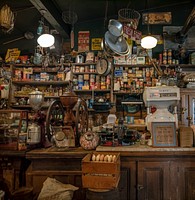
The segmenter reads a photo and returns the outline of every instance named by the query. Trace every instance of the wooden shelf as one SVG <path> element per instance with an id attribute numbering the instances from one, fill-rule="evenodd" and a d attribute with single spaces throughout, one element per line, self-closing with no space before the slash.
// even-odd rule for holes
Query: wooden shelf
<path id="1" fill-rule="evenodd" d="M 138 93 L 132 92 L 134 93 L 128 92 L 118 91 L 114 91 L 113 94 L 118 95 L 123 95 L 136 94 L 141 94 L 143 93 Z"/>
<path id="2" fill-rule="evenodd" d="M 36 85 L 65 85 L 69 84 L 69 81 L 12 81 L 13 84 L 23 85 L 27 84 Z"/>
<path id="3" fill-rule="evenodd" d="M 148 67 L 153 67 L 152 63 L 151 65 L 147 64 L 114 64 L 114 66 L 119 67 L 131 67 L 129 68 L 136 67 L 134 68 L 139 67 L 143 68 Z"/>
<path id="4" fill-rule="evenodd" d="M 87 74 L 91 74 L 98 75 L 98 73 L 96 72 L 73 72 L 73 75 L 78 75 Z"/>
<path id="5" fill-rule="evenodd" d="M 75 92 L 83 92 L 81 93 L 86 92 L 84 93 L 90 92 L 90 93 L 94 91 L 95 92 L 110 92 L 110 89 L 97 89 L 93 90 L 89 89 L 91 90 L 72 90 Z"/>
<path id="6" fill-rule="evenodd" d="M 72 65 L 82 66 L 91 65 L 96 65 L 96 63 L 72 63 Z"/>
<path id="7" fill-rule="evenodd" d="M 189 64 L 175 64 L 165 65 L 161 64 L 160 67 L 175 67 L 188 68 L 193 68 L 194 67 L 195 69 L 195 65 Z"/>
<path id="8" fill-rule="evenodd" d="M 29 98 L 29 95 L 14 95 L 14 98 Z M 44 96 L 44 98 L 59 98 L 59 96 Z"/>
<path id="9" fill-rule="evenodd" d="M 13 63 L 7 63 L 4 65 L 8 66 L 13 65 L 16 67 L 34 67 L 32 68 L 37 67 L 38 67 L 46 69 L 46 68 L 59 67 L 62 65 L 60 64 L 54 65 L 50 65 L 46 67 L 45 67 L 40 64 L 36 65 L 37 64 L 27 64 L 23 63 L 25 64 L 21 63 L 18 64 L 16 63 L 11 64 Z M 64 66 L 71 66 L 71 63 L 63 63 Z"/>

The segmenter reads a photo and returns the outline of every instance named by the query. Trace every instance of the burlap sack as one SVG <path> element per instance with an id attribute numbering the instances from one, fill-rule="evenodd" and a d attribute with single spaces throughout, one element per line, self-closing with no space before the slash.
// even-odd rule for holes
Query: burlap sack
<path id="1" fill-rule="evenodd" d="M 76 187 L 70 184 L 64 184 L 60 182 L 53 178 L 49 178 L 49 176 L 44 183 L 41 191 L 39 195 L 37 200 L 71 200 L 73 196 L 74 191 L 78 190 L 78 187 Z"/>

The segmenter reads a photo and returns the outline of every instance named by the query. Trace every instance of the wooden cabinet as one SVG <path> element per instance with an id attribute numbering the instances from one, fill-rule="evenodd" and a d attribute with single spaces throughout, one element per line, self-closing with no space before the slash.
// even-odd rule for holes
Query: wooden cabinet
<path id="1" fill-rule="evenodd" d="M 136 170 L 133 172 L 137 175 L 132 174 L 132 176 L 135 176 L 133 185 L 135 185 L 135 190 L 133 186 L 129 188 L 130 199 L 147 200 L 186 200 L 195 199 L 194 187 L 195 185 L 195 157 L 193 152 L 193 157 L 190 152 L 162 152 L 150 154 L 150 152 L 145 152 L 141 157 L 139 156 L 135 159 L 136 165 Z M 130 169 L 133 170 L 132 166 Z"/>
<path id="2" fill-rule="evenodd" d="M 29 164 L 29 163 L 25 158 L 25 151 L 21 151 L 5 150 L 0 150 L 0 189 L 4 190 L 9 193 L 10 192 L 12 192 L 20 188 L 25 186 L 25 172 Z M 7 189 L 8 191 L 5 190 Z"/>
<path id="3" fill-rule="evenodd" d="M 47 149 L 35 150 L 28 152 L 26 157 L 32 162 L 26 173 L 26 179 L 27 187 L 33 187 L 33 191 L 36 197 L 41 190 L 44 181 L 49 177 L 54 178 L 63 183 L 68 183 L 80 188 L 76 191 L 75 191 L 73 200 L 85 200 L 85 189 L 82 188 L 82 175 L 81 164 L 82 158 L 89 152 L 79 149 L 81 148 L 67 151 L 63 151 L 54 147 Z"/>
<path id="4" fill-rule="evenodd" d="M 195 199 L 194 186 L 195 188 L 195 152 L 193 149 L 189 151 L 184 150 L 174 151 L 173 149 L 169 150 L 155 151 L 146 151 L 142 152 L 138 147 L 138 151 L 120 152 L 121 162 L 121 174 L 118 188 L 120 195 L 120 200 L 191 200 Z M 80 200 L 85 200 L 86 190 L 82 186 L 82 181 L 81 160 L 89 152 L 81 149 L 66 151 L 66 152 L 57 150 L 56 148 L 52 147 L 52 148 L 40 150 L 34 150 L 27 153 L 27 158 L 32 162 L 26 173 L 27 187 L 34 187 L 34 192 L 37 196 L 40 191 L 43 183 L 49 175 L 64 183 L 69 183 L 80 188 L 75 193 L 73 199 Z"/>
<path id="5" fill-rule="evenodd" d="M 141 200 L 147 200 L 145 199 L 152 200 L 162 200 L 169 199 L 169 193 L 170 195 L 169 189 L 170 187 L 169 182 L 170 184 L 169 177 L 170 179 L 169 172 L 169 161 L 160 162 L 150 161 L 152 162 L 142 161 L 138 161 L 137 172 L 137 187 L 138 199 Z"/>
<path id="6" fill-rule="evenodd" d="M 118 187 L 118 188 L 120 195 L 120 200 L 125 200 L 136 199 L 136 162 L 134 159 L 130 159 L 127 157 L 125 157 L 121 156 L 121 174 L 120 181 Z"/>
<path id="7" fill-rule="evenodd" d="M 195 190 L 194 192 L 195 184 L 195 160 L 188 159 L 190 160 L 186 161 L 183 161 L 185 162 L 179 161 L 173 162 L 172 165 L 171 170 L 172 168 L 171 175 L 171 183 L 173 183 L 172 186 L 173 186 L 170 194 L 170 199 L 181 200 L 191 200 L 195 199 Z M 175 193 L 174 195 L 174 191 L 178 191 Z"/>

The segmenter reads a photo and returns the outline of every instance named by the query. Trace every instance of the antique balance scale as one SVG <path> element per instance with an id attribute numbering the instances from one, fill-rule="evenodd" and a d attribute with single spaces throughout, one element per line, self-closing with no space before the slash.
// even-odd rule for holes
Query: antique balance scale
<path id="1" fill-rule="evenodd" d="M 73 92 L 65 92 L 61 97 L 60 95 L 60 100 L 54 100 L 51 104 L 47 112 L 46 121 L 46 133 L 48 138 L 50 142 L 54 142 L 57 147 L 72 147 L 79 146 L 79 141 L 80 135 L 88 130 L 88 110 L 86 102 L 81 98 L 80 98 Z"/>
<path id="2" fill-rule="evenodd" d="M 155 87 L 146 87 L 144 90 L 143 97 L 147 110 L 146 122 L 147 128 L 150 132 L 151 133 L 153 146 L 160 147 L 164 147 L 177 146 L 177 140 L 176 131 L 178 128 L 177 104 L 180 100 L 180 90 L 178 87 L 174 86 L 157 86 Z M 151 107 L 155 107 L 156 111 L 155 112 L 151 112 Z M 170 106 L 173 106 L 173 112 L 169 111 Z"/>

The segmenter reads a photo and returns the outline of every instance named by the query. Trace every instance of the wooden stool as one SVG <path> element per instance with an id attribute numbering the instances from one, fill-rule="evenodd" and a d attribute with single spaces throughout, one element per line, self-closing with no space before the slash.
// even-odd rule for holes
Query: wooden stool
<path id="1" fill-rule="evenodd" d="M 119 193 L 118 189 L 110 190 L 93 189 L 88 189 L 86 192 L 86 200 L 119 200 Z"/>

